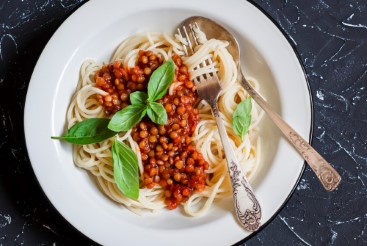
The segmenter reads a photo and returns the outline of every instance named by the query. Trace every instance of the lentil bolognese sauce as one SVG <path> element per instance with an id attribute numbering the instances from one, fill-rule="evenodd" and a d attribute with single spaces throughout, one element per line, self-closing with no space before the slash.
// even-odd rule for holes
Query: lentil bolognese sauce
<path id="1" fill-rule="evenodd" d="M 237 136 L 232 128 L 232 116 L 239 102 L 249 97 L 246 91 L 241 87 L 237 78 L 237 67 L 232 57 L 227 50 L 228 42 L 214 39 L 207 40 L 204 33 L 199 34 L 199 47 L 192 56 L 186 57 L 182 45 L 185 41 L 176 36 L 163 33 L 145 33 L 134 35 L 126 39 L 117 47 L 108 63 L 104 65 L 88 59 L 81 65 L 79 82 L 66 114 L 68 134 L 79 130 L 91 129 L 89 133 L 96 133 L 90 124 L 95 124 L 100 131 L 96 141 L 87 141 L 73 145 L 73 158 L 75 165 L 89 171 L 95 178 L 96 182 L 103 193 L 117 203 L 138 214 L 148 211 L 156 212 L 165 208 L 173 209 L 181 205 L 185 213 L 191 216 L 200 216 L 208 212 L 214 201 L 231 195 L 231 188 L 224 154 L 215 121 L 209 105 L 198 98 L 193 81 L 190 80 L 208 72 L 217 72 L 223 89 L 218 100 L 218 106 L 228 134 L 231 140 L 241 166 L 251 182 L 259 165 L 261 150 L 257 127 L 261 118 L 261 110 L 253 106 L 251 112 L 251 124 L 247 134 L 241 138 Z M 151 96 L 149 90 L 154 76 L 166 63 L 170 63 L 170 84 L 158 93 Z M 130 122 L 130 127 L 122 130 L 106 129 L 114 118 L 129 108 L 130 116 L 124 118 L 126 122 Z M 152 111 L 148 111 L 153 104 L 164 116 L 164 124 L 157 124 L 157 114 L 152 119 Z M 214 63 L 204 69 L 200 68 L 199 64 L 210 57 Z M 255 79 L 247 78 L 258 91 L 259 85 Z M 143 104 L 133 106 L 136 101 Z M 80 123 L 84 127 L 74 128 Z M 135 191 L 130 189 L 133 184 Z"/>
<path id="2" fill-rule="evenodd" d="M 171 95 L 167 94 L 159 101 L 164 107 L 168 115 L 168 125 L 160 125 L 153 123 L 147 116 L 136 126 L 132 130 L 133 139 L 139 146 L 144 169 L 143 184 L 150 189 L 157 185 L 164 188 L 165 203 L 169 209 L 175 209 L 180 202 L 186 202 L 188 198 L 194 191 L 201 192 L 205 189 L 206 171 L 209 165 L 191 143 L 191 137 L 199 120 L 199 111 L 194 106 L 198 98 L 194 84 L 190 79 L 190 74 L 179 56 L 175 54 L 172 58 L 176 65 L 174 81 L 179 83 Z M 95 74 L 96 86 L 109 94 L 103 95 L 97 94 L 97 99 L 104 106 L 107 116 L 124 108 L 130 104 L 129 94 L 133 91 L 146 91 L 149 78 L 151 74 L 162 62 L 162 57 L 150 51 L 139 50 L 136 66 L 125 70 L 118 61 L 104 66 Z"/>

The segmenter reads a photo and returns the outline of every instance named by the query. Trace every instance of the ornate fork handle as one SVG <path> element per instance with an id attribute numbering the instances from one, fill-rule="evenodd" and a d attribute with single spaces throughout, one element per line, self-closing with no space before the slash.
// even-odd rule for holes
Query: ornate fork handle
<path id="1" fill-rule="evenodd" d="M 287 138 L 294 146 L 307 162 L 310 166 L 324 187 L 328 191 L 333 191 L 338 185 L 341 179 L 341 178 L 337 171 L 309 144 L 290 126 L 274 111 L 273 111 L 269 105 L 251 86 L 248 82 L 243 76 L 241 84 L 246 90 L 250 95 L 269 116 L 283 133 Z"/>
<path id="2" fill-rule="evenodd" d="M 225 152 L 233 193 L 234 204 L 236 214 L 239 221 L 244 228 L 249 231 L 255 231 L 259 228 L 261 220 L 262 215 L 261 208 L 254 194 L 252 189 L 245 176 L 245 175 L 240 166 L 234 151 L 230 143 L 225 127 L 221 118 L 219 114 L 216 102 L 210 102 L 216 121 L 224 150 Z"/>

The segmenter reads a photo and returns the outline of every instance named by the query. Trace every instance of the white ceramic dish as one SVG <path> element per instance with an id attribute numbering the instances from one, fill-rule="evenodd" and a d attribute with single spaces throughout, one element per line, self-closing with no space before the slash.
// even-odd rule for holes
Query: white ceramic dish
<path id="1" fill-rule="evenodd" d="M 179 210 L 150 214 L 140 217 L 113 202 L 103 195 L 87 172 L 76 167 L 72 160 L 71 145 L 58 141 L 51 140 L 50 136 L 62 134 L 64 127 L 66 110 L 78 80 L 80 66 L 85 59 L 92 58 L 96 60 L 108 62 L 112 52 L 123 39 L 137 32 L 152 31 L 173 32 L 176 25 L 184 19 L 193 15 L 202 15 L 213 19 L 222 24 L 232 31 L 239 41 L 242 54 L 242 65 L 246 74 L 257 78 L 262 85 L 261 93 L 285 119 L 292 126 L 306 139 L 310 138 L 311 124 L 311 103 L 307 83 L 301 66 L 293 50 L 283 35 L 263 13 L 245 0 L 188 0 L 180 2 L 166 0 L 148 1 L 95 0 L 85 4 L 67 19 L 50 40 L 39 59 L 29 86 L 25 109 L 25 134 L 28 151 L 33 168 L 39 182 L 47 196 L 55 207 L 74 227 L 93 240 L 104 245 L 137 245 L 152 244 L 168 245 L 174 241 L 176 245 L 195 245 L 202 241 L 207 245 L 227 245 L 235 243 L 250 235 L 237 224 L 232 213 L 232 204 L 229 199 L 218 201 L 209 214 L 200 218 L 193 218 L 183 215 Z M 267 223 L 285 202 L 292 192 L 303 170 L 304 164 L 302 159 L 266 117 L 262 126 L 263 142 L 262 165 L 252 183 L 263 211 L 263 223 Z"/>

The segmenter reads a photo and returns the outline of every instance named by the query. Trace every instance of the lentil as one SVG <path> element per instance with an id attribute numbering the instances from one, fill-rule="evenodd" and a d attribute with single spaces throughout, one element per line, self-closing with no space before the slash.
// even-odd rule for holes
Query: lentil
<path id="1" fill-rule="evenodd" d="M 189 79 L 190 75 L 188 69 L 178 55 L 173 55 L 172 59 L 176 63 L 175 80 L 184 83 L 176 88 L 172 95 L 167 94 L 158 101 L 166 109 L 168 120 L 166 126 L 154 124 L 148 117 L 143 118 L 141 122 L 132 129 L 133 140 L 138 143 L 144 168 L 143 183 L 149 190 L 159 184 L 164 189 L 165 203 L 169 209 L 174 209 L 182 202 L 186 201 L 194 192 L 202 192 L 205 188 L 206 172 L 209 165 L 191 143 L 191 137 L 199 120 L 199 112 L 194 106 L 197 99 L 194 83 Z M 162 57 L 150 51 L 139 50 L 136 66 L 132 68 L 124 69 L 119 61 L 103 66 L 95 75 L 96 86 L 109 94 L 104 96 L 98 95 L 96 99 L 103 105 L 107 116 L 114 113 L 130 104 L 130 93 L 139 90 L 146 92 L 149 79 L 152 72 L 162 64 Z"/>

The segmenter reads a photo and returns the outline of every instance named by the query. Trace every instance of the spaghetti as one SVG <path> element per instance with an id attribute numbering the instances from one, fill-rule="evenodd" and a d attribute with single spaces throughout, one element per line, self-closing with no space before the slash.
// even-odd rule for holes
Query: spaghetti
<path id="1" fill-rule="evenodd" d="M 233 132 L 231 122 L 233 113 L 238 103 L 248 97 L 247 93 L 239 84 L 237 80 L 237 68 L 235 63 L 226 48 L 228 42 L 214 39 L 207 40 L 203 33 L 199 33 L 200 46 L 192 56 L 185 58 L 182 45 L 185 41 L 176 36 L 171 36 L 165 33 L 148 33 L 134 35 L 122 42 L 113 54 L 111 61 L 127 70 L 136 66 L 141 60 L 141 56 L 147 53 L 155 54 L 156 58 L 148 69 L 142 68 L 148 74 L 162 62 L 171 58 L 180 59 L 187 68 L 192 77 L 201 76 L 209 71 L 218 73 L 223 88 L 218 101 L 218 106 L 228 134 L 239 161 L 247 177 L 252 181 L 258 167 L 261 154 L 260 143 L 257 128 L 261 118 L 261 113 L 256 107 L 252 108 L 252 122 L 248 134 L 242 139 Z M 76 165 L 89 171 L 94 175 L 103 192 L 114 201 L 123 205 L 134 212 L 140 214 L 146 211 L 156 212 L 166 207 L 175 208 L 166 203 L 167 194 L 159 181 L 156 186 L 146 182 L 146 178 L 144 170 L 146 157 L 136 139 L 136 127 L 117 136 L 118 140 L 127 143 L 137 155 L 138 159 L 141 182 L 146 185 L 140 188 L 139 197 L 136 201 L 123 195 L 115 183 L 113 173 L 113 163 L 111 151 L 113 139 L 109 139 L 95 144 L 81 145 L 73 145 L 73 159 Z M 193 216 L 199 216 L 205 214 L 213 203 L 214 199 L 225 197 L 231 194 L 231 188 L 227 172 L 226 161 L 216 125 L 210 106 L 204 101 L 199 101 L 196 106 L 200 120 L 196 122 L 189 142 L 205 161 L 206 168 L 200 169 L 205 171 L 204 181 L 205 189 L 194 189 L 186 199 L 182 200 L 184 209 L 187 214 Z M 102 88 L 96 74 L 104 75 L 99 72 L 107 66 L 88 60 L 82 63 L 79 82 L 67 112 L 67 124 L 68 128 L 79 122 L 89 118 L 95 118 L 108 117 L 126 105 L 123 100 L 127 95 L 111 96 L 111 91 Z M 187 87 L 185 82 L 175 81 L 171 85 L 167 93 L 167 98 L 175 94 L 179 88 Z M 198 65 L 210 57 L 213 62 L 209 67 L 197 69 Z M 248 78 L 252 85 L 258 90 L 258 84 L 255 79 Z M 135 81 L 139 79 L 143 82 L 143 78 L 135 77 Z M 103 103 L 108 101 L 107 108 Z"/>

